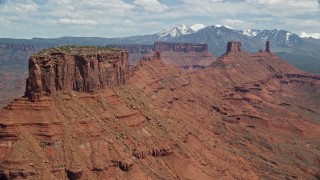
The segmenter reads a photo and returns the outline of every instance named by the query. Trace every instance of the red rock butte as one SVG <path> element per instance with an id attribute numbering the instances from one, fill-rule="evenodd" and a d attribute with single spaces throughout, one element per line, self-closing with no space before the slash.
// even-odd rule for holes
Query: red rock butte
<path id="1" fill-rule="evenodd" d="M 240 42 L 235 42 L 237 41 L 233 42 L 228 42 L 227 47 L 227 53 L 232 52 L 241 52 L 242 43 Z"/>
<path id="2" fill-rule="evenodd" d="M 129 68 L 128 59 L 128 53 L 116 48 L 92 47 L 65 46 L 56 48 L 46 49 L 36 54 L 32 55 L 29 61 L 29 78 L 27 79 L 25 96 L 33 101 L 37 101 L 42 96 L 51 94 L 61 90 L 66 91 L 73 90 L 81 92 L 92 92 L 109 87 L 114 87 L 125 84 L 128 79 Z"/>

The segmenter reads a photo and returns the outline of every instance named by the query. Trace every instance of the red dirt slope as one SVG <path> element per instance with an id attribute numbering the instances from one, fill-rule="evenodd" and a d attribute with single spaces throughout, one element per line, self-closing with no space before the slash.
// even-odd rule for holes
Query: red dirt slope
<path id="1" fill-rule="evenodd" d="M 92 93 L 85 93 L 73 91 L 59 91 L 49 97 L 44 96 L 37 102 L 31 102 L 24 98 L 17 99 L 0 112 L 0 177 L 11 178 L 44 179 L 212 179 L 319 179 L 320 155 L 320 77 L 300 72 L 271 53 L 263 52 L 253 55 L 237 51 L 227 53 L 209 68 L 185 70 L 153 58 L 141 62 L 132 75 L 126 85 Z"/>

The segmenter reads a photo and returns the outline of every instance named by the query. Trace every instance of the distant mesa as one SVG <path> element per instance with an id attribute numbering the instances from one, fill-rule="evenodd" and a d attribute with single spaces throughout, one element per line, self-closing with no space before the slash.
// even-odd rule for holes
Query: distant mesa
<path id="1" fill-rule="evenodd" d="M 179 66 L 200 65 L 196 62 L 202 62 L 201 65 L 209 63 L 203 63 L 204 57 L 213 57 L 211 53 L 208 50 L 208 45 L 206 44 L 191 43 L 173 42 L 159 42 L 155 42 L 153 45 L 132 44 L 114 45 L 108 45 L 108 47 L 119 48 L 124 50 L 129 53 L 128 61 L 129 60 L 130 67 L 134 67 L 142 59 L 154 59 L 155 52 L 159 52 L 163 55 L 164 59 L 169 59 L 164 57 L 171 56 L 175 54 L 174 59 L 175 57 L 176 61 L 170 61 L 170 63 L 176 64 Z M 196 63 L 191 63 L 183 64 L 182 60 L 187 58 L 192 55 L 193 59 Z M 207 62 L 212 61 L 207 58 L 205 61 Z"/>
<path id="2" fill-rule="evenodd" d="M 62 46 L 64 47 L 60 47 L 43 50 L 36 54 L 32 55 L 29 61 L 29 78 L 27 79 L 25 96 L 29 98 L 32 101 L 38 101 L 42 95 L 49 95 L 57 91 L 66 90 L 73 90 L 81 92 L 92 92 L 109 87 L 114 87 L 122 85 L 126 83 L 128 79 L 129 70 L 128 57 L 128 53 L 119 49 L 113 48 L 97 47 Z"/>
<path id="3" fill-rule="evenodd" d="M 152 51 L 153 49 L 153 45 L 136 44 L 122 44 L 118 45 L 108 45 L 105 47 L 118 48 L 122 49 L 126 51 L 130 54 L 143 53 L 147 53 Z"/>
<path id="4" fill-rule="evenodd" d="M 159 52 L 161 57 L 161 60 L 170 64 L 174 64 L 180 67 L 187 69 L 191 69 L 196 68 L 198 69 L 207 67 L 216 60 L 216 56 L 215 58 L 208 50 L 208 45 L 206 44 L 187 43 L 175 42 L 155 42 L 154 45 L 154 49 L 153 47 L 154 52 Z"/>
<path id="5" fill-rule="evenodd" d="M 3 43 L 5 44 L 0 44 L 0 49 L 10 49 L 14 50 L 27 51 L 32 51 L 32 52 L 42 49 L 35 46 L 36 45 L 26 44 L 15 44 Z"/>
<path id="6" fill-rule="evenodd" d="M 208 51 L 208 45 L 206 44 L 200 44 L 188 43 L 170 42 L 156 42 L 155 41 L 153 50 L 156 51 L 167 51 L 184 52 L 189 52 L 193 51 L 198 52 Z"/>

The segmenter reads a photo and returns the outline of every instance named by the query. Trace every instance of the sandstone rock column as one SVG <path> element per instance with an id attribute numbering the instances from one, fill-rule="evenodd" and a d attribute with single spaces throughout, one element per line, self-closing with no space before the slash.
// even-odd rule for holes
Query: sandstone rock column
<path id="1" fill-rule="evenodd" d="M 237 41 L 233 41 L 235 42 L 228 42 L 227 47 L 227 53 L 232 52 L 241 52 L 242 43 Z"/>
<path id="2" fill-rule="evenodd" d="M 266 45 L 265 52 L 271 52 L 270 49 L 270 42 L 268 41 L 266 41 Z"/>

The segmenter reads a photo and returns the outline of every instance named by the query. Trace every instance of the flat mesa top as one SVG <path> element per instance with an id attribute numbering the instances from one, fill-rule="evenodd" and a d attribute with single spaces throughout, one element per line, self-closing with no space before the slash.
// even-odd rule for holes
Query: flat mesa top
<path id="1" fill-rule="evenodd" d="M 82 46 L 68 45 L 66 46 L 62 46 L 46 49 L 44 49 L 34 55 L 42 56 L 56 54 L 62 54 L 79 55 L 83 55 L 98 54 L 103 53 L 101 54 L 114 53 L 119 53 L 124 51 L 124 50 L 117 48 L 106 47 L 92 46 Z"/>

